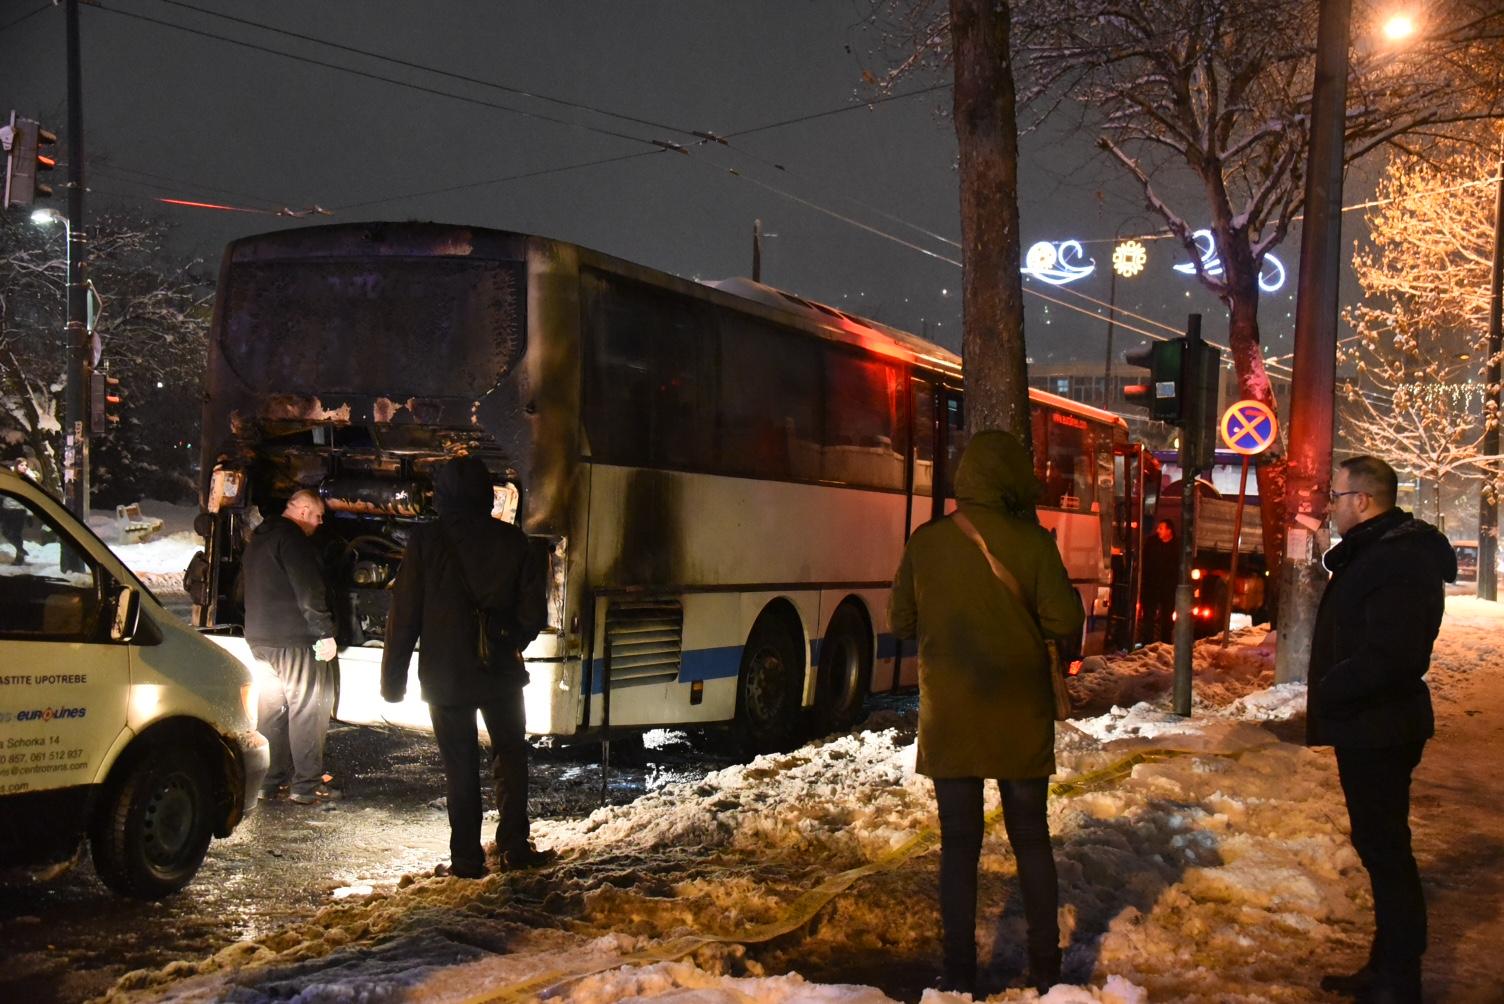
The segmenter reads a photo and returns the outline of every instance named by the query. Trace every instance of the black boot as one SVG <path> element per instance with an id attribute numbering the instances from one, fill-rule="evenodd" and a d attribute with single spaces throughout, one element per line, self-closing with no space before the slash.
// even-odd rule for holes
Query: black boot
<path id="1" fill-rule="evenodd" d="M 1418 972 L 1407 971 L 1396 974 L 1376 972 L 1372 981 L 1356 998 L 1359 1004 L 1422 1004 L 1421 980 Z"/>
<path id="2" fill-rule="evenodd" d="M 974 994 L 976 987 L 976 969 L 974 964 L 971 966 L 947 964 L 944 968 L 944 973 L 934 984 L 934 988 L 943 992 L 956 993 Z"/>
<path id="3" fill-rule="evenodd" d="M 1321 977 L 1320 985 L 1321 990 L 1331 993 L 1337 993 L 1355 997 L 1367 990 L 1373 982 L 1374 974 L 1370 965 L 1366 964 L 1354 972 L 1346 974 L 1328 974 Z"/>
<path id="4" fill-rule="evenodd" d="M 1048 992 L 1050 988 L 1060 982 L 1062 963 L 1062 951 L 1057 945 L 1046 949 L 1030 949 L 1027 985 L 1032 987 L 1042 995 Z"/>

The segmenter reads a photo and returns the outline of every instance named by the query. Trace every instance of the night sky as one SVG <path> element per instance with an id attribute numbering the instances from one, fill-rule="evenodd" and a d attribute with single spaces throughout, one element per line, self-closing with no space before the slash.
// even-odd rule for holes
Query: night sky
<path id="1" fill-rule="evenodd" d="M 227 239 L 306 223 L 273 215 L 178 208 L 154 202 L 165 196 L 259 209 L 325 207 L 333 220 L 428 219 L 537 233 L 576 242 L 674 273 L 707 279 L 750 274 L 752 220 L 764 221 L 764 280 L 959 347 L 960 269 L 906 245 L 958 259 L 956 152 L 944 77 L 905 79 L 897 92 L 927 92 L 862 108 L 879 95 L 862 77 L 885 69 L 861 0 L 767 0 L 707 3 L 334 0 L 236 4 L 224 0 L 105 0 L 81 10 L 90 209 L 132 206 L 171 221 L 176 250 L 216 261 Z M 1038 240 L 1082 239 L 1098 271 L 1069 288 L 1106 301 L 1112 234 L 1149 231 L 1135 187 L 1094 151 L 1092 136 L 1064 116 L 1023 137 L 1021 206 L 1025 247 Z M 10 106 L 63 133 L 65 107 L 64 11 L 41 0 L 0 0 L 0 113 Z M 1119 283 L 1118 301 L 1167 325 L 1160 334 L 1183 328 L 1186 311 L 1201 310 L 1207 337 L 1225 342 L 1225 310 L 1193 281 L 1170 270 L 1184 255 L 1158 240 L 1142 278 Z M 1027 337 L 1032 359 L 1102 358 L 1105 323 L 1028 295 Z M 1287 352 L 1294 305 L 1289 286 L 1263 304 L 1261 319 L 1273 353 Z M 514 89 L 487 87 L 225 19 L 219 13 Z M 470 99 L 443 96 L 206 37 L 220 36 Z M 1027 285 L 1096 313 L 1099 306 L 1031 279 Z M 1294 276 L 1298 231 L 1278 252 Z M 730 137 L 730 145 L 700 143 L 694 130 Z M 1201 221 L 1193 189 L 1181 211 Z M 686 146 L 688 155 L 654 147 L 654 140 Z M 51 179 L 62 209 L 62 170 Z M 1119 348 L 1136 340 L 1120 330 Z"/>

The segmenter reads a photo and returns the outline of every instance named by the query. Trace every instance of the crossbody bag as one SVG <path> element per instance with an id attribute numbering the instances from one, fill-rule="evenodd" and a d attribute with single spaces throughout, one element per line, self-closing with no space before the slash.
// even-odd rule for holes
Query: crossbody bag
<path id="1" fill-rule="evenodd" d="M 1017 579 L 993 554 L 984 539 L 971 521 L 959 509 L 951 514 L 952 521 L 982 552 L 996 578 L 1024 607 L 1040 632 L 1048 657 L 1047 671 L 1050 678 L 1055 720 L 1062 721 L 1069 719 L 1071 709 L 1070 697 L 1062 667 L 1059 647 L 1057 642 L 1045 635 L 1036 613 L 1026 598 Z"/>

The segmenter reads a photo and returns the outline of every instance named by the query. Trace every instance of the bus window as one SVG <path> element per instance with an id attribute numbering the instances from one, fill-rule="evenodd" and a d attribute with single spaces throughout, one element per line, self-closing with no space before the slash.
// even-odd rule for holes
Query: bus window
<path id="1" fill-rule="evenodd" d="M 525 349 L 525 278 L 520 263 L 436 257 L 414 258 L 240 262 L 230 269 L 223 297 L 223 327 L 218 337 L 228 365 L 249 386 L 262 393 L 379 392 L 398 400 L 409 396 L 482 395 L 516 364 Z"/>
<path id="2" fill-rule="evenodd" d="M 912 426 L 914 466 L 913 481 L 913 494 L 923 496 L 930 496 L 932 492 L 934 461 L 934 386 L 916 380 L 913 384 L 912 411 L 914 418 Z"/>
<path id="3" fill-rule="evenodd" d="M 900 374 L 896 366 L 829 347 L 825 359 L 825 445 L 821 479 L 866 487 L 902 490 L 904 483 L 903 448 L 899 419 L 902 400 Z"/>
<path id="4" fill-rule="evenodd" d="M 968 440 L 965 428 L 963 400 L 959 394 L 946 393 L 944 400 L 946 459 L 945 473 L 946 497 L 955 497 L 954 480 L 957 466 Z"/>
<path id="5" fill-rule="evenodd" d="M 584 276 L 586 340 L 584 414 L 592 455 L 597 461 L 618 464 L 707 470 L 715 463 L 714 378 L 717 346 L 706 310 L 697 301 L 656 293 L 649 288 L 593 274 Z"/>
<path id="6" fill-rule="evenodd" d="M 725 311 L 720 316 L 721 372 L 719 411 L 720 468 L 729 473 L 768 479 L 818 480 L 821 475 L 821 422 L 820 393 L 821 373 L 819 347 L 816 341 L 736 312 Z"/>
<path id="7" fill-rule="evenodd" d="M 1038 505 L 1072 511 L 1090 512 L 1097 499 L 1096 486 L 1097 474 L 1093 439 L 1088 421 L 1067 412 L 1041 408 L 1034 411 L 1035 462 L 1036 474 L 1044 487 Z"/>

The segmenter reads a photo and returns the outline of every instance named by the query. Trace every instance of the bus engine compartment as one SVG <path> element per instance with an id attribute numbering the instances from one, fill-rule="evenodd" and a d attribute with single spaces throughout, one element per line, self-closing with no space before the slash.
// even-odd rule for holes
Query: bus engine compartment
<path id="1" fill-rule="evenodd" d="M 313 536 L 322 559 L 341 648 L 382 643 L 390 597 L 412 529 L 437 517 L 432 479 L 439 465 L 461 455 L 479 455 L 493 476 L 493 517 L 515 523 L 523 501 L 518 469 L 484 432 L 417 425 L 350 424 L 262 420 L 252 436 L 236 436 L 213 470 L 196 528 L 207 544 L 184 578 L 195 607 L 195 623 L 206 628 L 244 623 L 239 561 L 251 533 L 263 520 L 278 518 L 289 497 L 301 489 L 315 490 L 326 506 L 324 523 Z M 530 538 L 551 563 L 562 563 L 562 540 L 537 536 Z M 557 590 L 550 590 L 550 625 L 558 626 Z"/>

